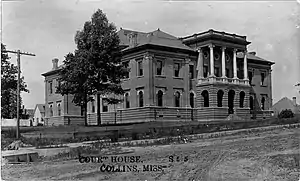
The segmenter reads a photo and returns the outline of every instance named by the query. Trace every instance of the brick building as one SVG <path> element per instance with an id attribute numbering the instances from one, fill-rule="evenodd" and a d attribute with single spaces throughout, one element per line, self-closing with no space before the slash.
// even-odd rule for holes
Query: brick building
<path id="1" fill-rule="evenodd" d="M 81 107 L 76 106 L 72 101 L 73 97 L 72 95 L 66 95 L 62 96 L 61 94 L 56 94 L 56 89 L 59 85 L 58 79 L 59 75 L 59 72 L 62 67 L 62 65 L 58 66 L 58 59 L 53 59 L 52 61 L 53 65 L 52 70 L 49 71 L 41 75 L 45 77 L 45 116 L 44 120 L 45 120 L 44 124 L 47 125 L 59 125 L 80 124 L 84 124 L 84 113 L 81 108 Z"/>
<path id="2" fill-rule="evenodd" d="M 130 70 L 128 78 L 122 81 L 122 86 L 126 93 L 121 98 L 125 101 L 118 105 L 108 105 L 105 100 L 105 96 L 95 96 L 93 102 L 88 103 L 88 123 L 91 125 L 152 121 L 165 120 L 192 120 L 196 121 L 225 119 L 232 113 L 244 119 L 269 117 L 272 104 L 271 66 L 275 63 L 263 59 L 256 56 L 255 52 L 247 52 L 247 45 L 251 44 L 243 36 L 211 30 L 182 38 L 178 38 L 159 30 L 148 33 L 122 29 L 118 33 L 121 41 L 122 53 L 122 61 L 128 63 Z M 50 105 L 56 101 L 54 96 L 51 100 L 46 90 L 46 104 Z M 47 86 L 51 80 L 55 79 L 53 74 L 51 79 L 48 78 L 51 74 L 44 74 Z M 80 108 L 76 114 L 80 113 Z M 66 124 L 66 121 L 60 123 Z"/>

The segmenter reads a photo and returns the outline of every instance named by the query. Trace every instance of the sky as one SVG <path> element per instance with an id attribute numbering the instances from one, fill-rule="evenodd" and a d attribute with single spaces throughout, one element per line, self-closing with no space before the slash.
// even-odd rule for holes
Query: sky
<path id="1" fill-rule="evenodd" d="M 58 58 L 60 65 L 66 54 L 75 50 L 74 34 L 83 27 L 84 22 L 89 20 L 94 12 L 99 8 L 106 14 L 110 22 L 114 23 L 118 29 L 122 28 L 148 32 L 158 29 L 178 37 L 186 36 L 212 29 L 247 36 L 247 40 L 252 42 L 248 47 L 248 51 L 256 51 L 259 57 L 275 62 L 272 68 L 273 104 L 285 96 L 291 99 L 293 96 L 297 96 L 297 102 L 300 103 L 300 95 L 294 85 L 300 81 L 300 6 L 299 1 L 278 1 L 274 0 L 269 2 L 251 1 L 195 1 L 133 0 L 39 0 L 26 0 L 14 1 L 2 1 L 2 40 L 9 50 L 20 50 L 36 54 L 36 57 L 26 56 L 21 56 L 21 70 L 29 89 L 30 93 L 22 93 L 21 95 L 26 108 L 34 108 L 36 104 L 45 102 L 44 76 L 40 75 L 52 69 L 52 58 Z M 11 63 L 16 63 L 16 56 L 12 55 Z"/>

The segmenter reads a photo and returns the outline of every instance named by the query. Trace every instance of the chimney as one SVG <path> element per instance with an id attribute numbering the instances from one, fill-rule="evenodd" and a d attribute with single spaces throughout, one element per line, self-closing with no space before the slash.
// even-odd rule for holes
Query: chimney
<path id="1" fill-rule="evenodd" d="M 296 97 L 294 97 L 292 98 L 293 104 L 294 105 L 296 106 L 297 105 L 296 101 Z"/>
<path id="2" fill-rule="evenodd" d="M 256 52 L 252 51 L 254 52 L 250 52 L 248 53 L 255 56 L 256 54 Z"/>
<path id="3" fill-rule="evenodd" d="M 53 66 L 52 70 L 56 70 L 58 67 L 58 63 L 59 59 L 55 58 L 52 60 Z"/>
<path id="4" fill-rule="evenodd" d="M 132 32 L 132 33 L 129 34 L 129 47 L 133 47 L 137 46 L 137 33 Z"/>

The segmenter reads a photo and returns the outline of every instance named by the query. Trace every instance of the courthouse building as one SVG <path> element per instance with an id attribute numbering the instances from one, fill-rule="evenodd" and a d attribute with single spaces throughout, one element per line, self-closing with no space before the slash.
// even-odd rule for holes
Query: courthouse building
<path id="1" fill-rule="evenodd" d="M 129 64 L 130 71 L 127 77 L 121 84 L 126 93 L 121 97 L 124 101 L 118 105 L 107 105 L 105 96 L 95 96 L 95 101 L 88 103 L 88 124 L 93 125 L 135 122 L 176 120 L 195 121 L 223 120 L 233 114 L 243 119 L 255 119 L 266 118 L 270 116 L 272 101 L 271 67 L 274 63 L 256 56 L 256 52 L 248 52 L 247 47 L 250 43 L 244 36 L 211 30 L 182 38 L 178 38 L 158 29 L 148 33 L 122 29 L 118 33 L 120 38 L 122 50 L 122 61 Z M 63 109 L 60 116 L 45 112 L 52 124 L 56 122 L 53 117 L 61 117 L 60 124 L 71 124 L 84 123 L 81 110 L 72 105 L 74 119 Z M 65 104 L 70 104 L 70 97 L 68 101 L 60 95 L 50 96 L 46 88 L 46 103 L 48 110 L 58 110 L 58 106 L 66 108 Z M 59 68 L 44 74 L 47 88 L 51 82 L 55 81 Z M 65 114 L 69 119 L 62 118 Z M 58 98 L 62 103 L 57 104 Z"/>

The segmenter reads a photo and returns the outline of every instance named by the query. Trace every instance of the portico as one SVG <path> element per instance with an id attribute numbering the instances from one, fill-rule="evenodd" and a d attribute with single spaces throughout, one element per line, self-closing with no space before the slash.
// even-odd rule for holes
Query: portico
<path id="1" fill-rule="evenodd" d="M 245 49 L 240 49 L 223 46 L 219 46 L 212 44 L 208 44 L 210 45 L 200 47 L 196 50 L 199 52 L 197 63 L 197 69 L 198 73 L 197 77 L 198 81 L 198 84 L 213 82 L 226 83 L 238 84 L 249 85 L 247 62 L 247 50 Z M 244 56 L 243 61 L 243 79 L 239 79 L 237 75 L 237 53 L 242 51 Z M 203 50 L 209 48 L 209 64 L 208 62 L 209 68 L 209 76 L 205 77 L 203 73 L 204 71 Z M 217 63 L 220 59 L 216 57 L 215 50 L 216 48 L 221 50 L 221 69 L 222 68 L 221 72 L 221 76 L 215 75 L 215 63 Z M 226 72 L 226 68 L 227 64 L 232 67 L 233 73 L 233 77 L 227 77 Z M 230 53 L 232 57 L 232 63 L 229 57 Z M 227 58 L 226 59 L 226 55 L 229 55 Z"/>

